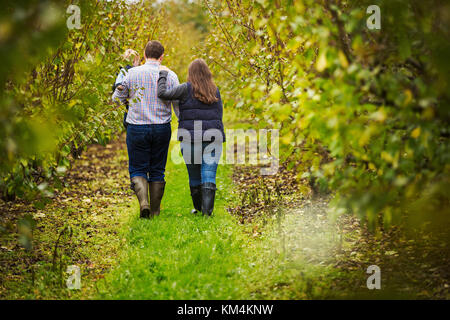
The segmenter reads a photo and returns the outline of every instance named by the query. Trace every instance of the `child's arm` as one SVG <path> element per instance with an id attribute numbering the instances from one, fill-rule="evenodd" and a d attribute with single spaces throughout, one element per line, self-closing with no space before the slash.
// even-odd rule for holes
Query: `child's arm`
<path id="1" fill-rule="evenodd" d="M 120 84 L 117 85 L 114 92 L 112 97 L 113 101 L 119 101 L 123 104 L 126 104 L 127 100 L 129 97 L 128 79 L 128 75 L 127 75 Z"/>

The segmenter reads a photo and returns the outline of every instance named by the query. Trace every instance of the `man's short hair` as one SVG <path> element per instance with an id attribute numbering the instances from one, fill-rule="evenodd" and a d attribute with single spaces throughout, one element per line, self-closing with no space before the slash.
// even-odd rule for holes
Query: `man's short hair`
<path id="1" fill-rule="evenodd" d="M 155 40 L 150 40 L 146 45 L 145 50 L 145 54 L 146 58 L 159 59 L 162 55 L 164 52 L 164 48 L 160 42 Z"/>

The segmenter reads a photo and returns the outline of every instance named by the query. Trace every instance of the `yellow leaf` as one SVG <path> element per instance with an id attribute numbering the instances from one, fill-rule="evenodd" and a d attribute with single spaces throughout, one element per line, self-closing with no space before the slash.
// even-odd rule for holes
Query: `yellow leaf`
<path id="1" fill-rule="evenodd" d="M 343 68 L 347 68 L 349 64 L 348 65 L 348 61 L 345 55 L 342 51 L 339 51 L 338 55 L 339 59 L 340 62 Z"/>
<path id="2" fill-rule="evenodd" d="M 281 142 L 286 145 L 290 144 L 293 140 L 293 134 L 292 132 L 288 132 L 288 133 L 280 138 Z"/>
<path id="3" fill-rule="evenodd" d="M 274 85 L 269 94 L 272 101 L 275 102 L 279 102 L 282 95 L 282 91 L 279 85 Z"/>
<path id="4" fill-rule="evenodd" d="M 411 133 L 411 137 L 413 137 L 415 139 L 419 137 L 421 132 L 421 131 L 420 127 L 418 127 L 414 129 Z"/>
<path id="5" fill-rule="evenodd" d="M 327 67 L 327 63 L 326 54 L 325 52 L 321 52 L 318 59 L 316 63 L 316 67 L 317 71 L 322 72 Z"/>
<path id="6" fill-rule="evenodd" d="M 392 163 L 394 160 L 394 158 L 388 153 L 384 151 L 382 151 L 380 156 L 381 156 L 382 159 L 390 163 Z"/>
<path id="7" fill-rule="evenodd" d="M 405 104 L 405 106 L 409 104 L 412 100 L 413 96 L 411 90 L 407 89 L 404 91 L 405 97 L 404 106 Z"/>
<path id="8" fill-rule="evenodd" d="M 371 127 L 367 127 L 365 131 L 362 133 L 358 142 L 361 147 L 366 145 L 369 141 L 371 137 L 372 132 L 372 128 Z"/>

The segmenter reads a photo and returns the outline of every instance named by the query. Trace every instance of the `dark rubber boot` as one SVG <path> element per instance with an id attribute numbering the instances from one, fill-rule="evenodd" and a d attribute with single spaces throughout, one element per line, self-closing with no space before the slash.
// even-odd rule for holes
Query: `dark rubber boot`
<path id="1" fill-rule="evenodd" d="M 149 187 L 150 195 L 150 200 L 151 216 L 159 215 L 160 213 L 160 204 L 163 197 L 165 186 L 165 182 L 163 181 L 159 181 L 157 182 L 151 182 L 149 183 L 150 189 Z"/>
<path id="2" fill-rule="evenodd" d="M 137 176 L 138 177 L 133 177 L 131 180 L 132 184 L 132 188 L 135 192 L 139 202 L 140 208 L 140 217 L 143 218 L 149 218 L 150 213 L 150 209 L 148 195 L 148 183 L 146 178 L 145 177 Z"/>
<path id="3" fill-rule="evenodd" d="M 191 212 L 191 213 L 195 214 L 199 212 L 201 212 L 202 206 L 202 186 L 200 185 L 198 186 L 190 186 L 190 191 L 193 204 L 194 208 Z"/>
<path id="4" fill-rule="evenodd" d="M 212 212 L 213 212 L 215 196 L 216 189 L 216 185 L 213 183 L 205 183 L 203 184 L 202 185 L 202 212 L 204 215 L 211 216 Z"/>

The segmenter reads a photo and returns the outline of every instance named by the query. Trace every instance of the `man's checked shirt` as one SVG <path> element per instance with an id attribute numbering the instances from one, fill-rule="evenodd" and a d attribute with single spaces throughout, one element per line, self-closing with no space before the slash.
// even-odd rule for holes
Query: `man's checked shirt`
<path id="1" fill-rule="evenodd" d="M 118 99 L 123 105 L 128 99 L 129 103 L 129 108 L 126 122 L 130 124 L 163 124 L 171 121 L 171 103 L 157 98 L 157 84 L 159 76 L 159 62 L 148 61 L 143 65 L 136 67 L 130 69 L 122 82 L 123 90 L 121 91 L 116 88 L 112 98 L 114 100 Z M 172 88 L 180 84 L 177 75 L 171 71 L 168 74 L 168 88 Z M 174 109 L 177 115 L 178 105 L 174 102 Z"/>

